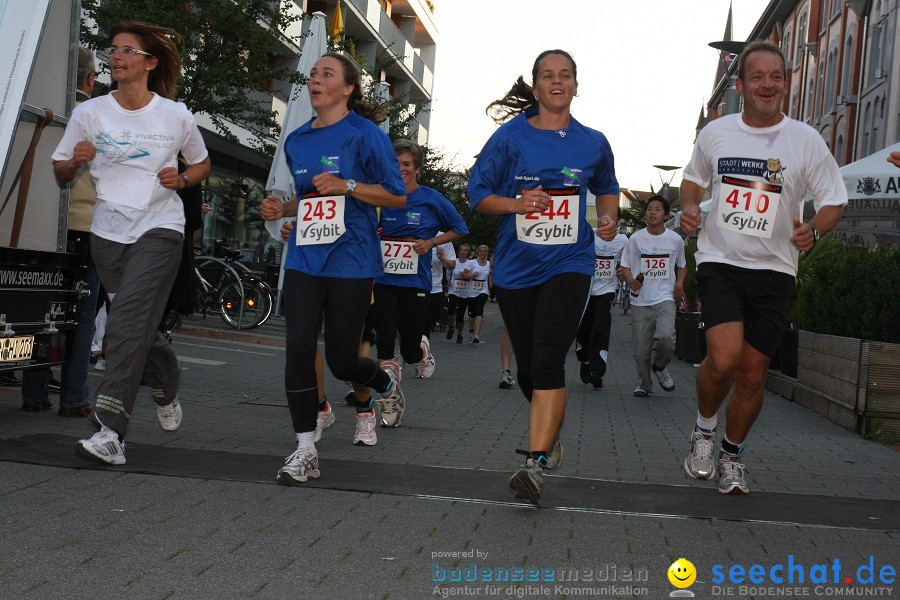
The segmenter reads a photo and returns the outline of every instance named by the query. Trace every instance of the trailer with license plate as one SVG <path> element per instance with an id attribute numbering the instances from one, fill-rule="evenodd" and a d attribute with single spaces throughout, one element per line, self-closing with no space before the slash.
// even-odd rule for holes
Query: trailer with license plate
<path id="1" fill-rule="evenodd" d="M 86 292 L 86 256 L 66 253 L 68 190 L 56 182 L 50 156 L 59 141 L 73 108 L 77 61 L 80 4 L 78 0 L 32 0 L 28 2 L 0 2 L 0 55 L 11 59 L 0 61 L 0 79 L 6 88 L 0 106 L 0 372 L 63 363 L 68 355 L 76 322 L 78 301 Z"/>

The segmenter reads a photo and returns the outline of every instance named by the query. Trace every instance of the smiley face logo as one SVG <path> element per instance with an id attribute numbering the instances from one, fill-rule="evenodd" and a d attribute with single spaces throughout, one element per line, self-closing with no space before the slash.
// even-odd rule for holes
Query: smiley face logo
<path id="1" fill-rule="evenodd" d="M 686 588 L 692 585 L 696 578 L 697 572 L 693 564 L 684 558 L 680 558 L 669 567 L 667 574 L 670 582 L 675 588 Z"/>

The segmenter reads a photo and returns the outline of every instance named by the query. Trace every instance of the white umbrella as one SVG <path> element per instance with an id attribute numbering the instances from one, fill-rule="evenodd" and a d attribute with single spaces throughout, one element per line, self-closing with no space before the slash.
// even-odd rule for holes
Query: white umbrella
<path id="1" fill-rule="evenodd" d="M 279 138 L 266 185 L 266 189 L 269 194 L 287 200 L 295 194 L 293 177 L 287 164 L 284 152 L 284 143 L 287 136 L 293 131 L 313 117 L 313 112 L 309 96 L 304 84 L 293 84 L 281 128 L 281 134 Z M 327 49 L 327 42 L 324 13 L 317 11 L 313 15 L 309 30 L 309 35 L 305 38 L 297 71 L 308 76 L 316 61 Z M 272 237 L 281 240 L 280 230 L 284 220 L 266 222 L 266 228 Z M 283 248 L 278 286 L 280 303 L 280 291 L 282 287 L 285 253 Z"/>
<path id="2" fill-rule="evenodd" d="M 840 168 L 848 196 L 848 204 L 836 229 L 840 236 L 850 240 L 852 244 L 871 248 L 890 245 L 900 245 L 900 186 L 900 169 L 887 162 L 888 155 L 894 151 L 900 151 L 900 141 L 857 161 Z"/>

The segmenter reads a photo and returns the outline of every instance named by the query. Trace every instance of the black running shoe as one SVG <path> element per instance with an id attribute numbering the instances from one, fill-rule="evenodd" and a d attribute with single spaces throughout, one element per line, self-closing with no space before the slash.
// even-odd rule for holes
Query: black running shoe
<path id="1" fill-rule="evenodd" d="M 589 366 L 589 362 L 580 362 L 580 378 L 582 383 L 586 384 L 591 382 L 591 375 Z"/>

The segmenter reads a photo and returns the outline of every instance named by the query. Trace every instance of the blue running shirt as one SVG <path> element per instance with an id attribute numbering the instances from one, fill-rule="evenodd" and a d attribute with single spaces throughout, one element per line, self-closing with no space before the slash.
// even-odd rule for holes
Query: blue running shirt
<path id="1" fill-rule="evenodd" d="M 309 121 L 291 133 L 285 141 L 286 160 L 293 175 L 296 194 L 299 200 L 309 193 L 316 194 L 316 188 L 310 181 L 317 174 L 327 172 L 343 179 L 353 179 L 361 183 L 378 184 L 391 194 L 406 195 L 405 187 L 400 175 L 398 163 L 389 138 L 372 122 L 352 111 L 337 123 L 321 128 L 311 128 Z M 345 196 L 344 223 L 346 231 L 332 243 L 296 246 L 297 227 L 291 234 L 285 268 L 316 276 L 347 278 L 374 278 L 383 272 L 377 228 L 376 208 L 351 196 Z M 298 208 L 298 223 L 304 211 L 304 203 L 301 199 Z"/>
<path id="2" fill-rule="evenodd" d="M 469 232 L 464 220 L 446 197 L 435 190 L 421 185 L 415 190 L 407 195 L 407 205 L 403 208 L 381 208 L 382 235 L 385 239 L 392 238 L 400 240 L 414 238 L 427 240 L 435 237 L 441 231 L 452 231 L 463 235 Z M 417 272 L 413 274 L 390 274 L 382 272 L 376 279 L 376 283 L 404 287 L 423 289 L 430 293 L 432 286 L 432 251 L 421 255 L 412 254 L 412 258 L 418 262 Z"/>
<path id="3" fill-rule="evenodd" d="M 587 193 L 589 189 L 594 195 L 619 194 L 619 188 L 614 171 L 614 158 L 608 142 L 603 134 L 582 125 L 572 117 L 568 128 L 557 130 L 540 130 L 530 125 L 526 119 L 536 114 L 536 109 L 531 109 L 501 126 L 490 138 L 480 153 L 471 173 L 468 187 L 471 205 L 473 209 L 487 196 L 494 194 L 504 197 L 518 197 L 523 189 L 532 189 L 542 184 L 544 190 L 570 188 L 564 193 L 578 196 L 577 231 L 570 231 L 574 242 L 546 245 L 520 241 L 515 214 L 501 215 L 494 258 L 497 263 L 492 277 L 495 284 L 507 288 L 522 288 L 537 285 L 561 273 L 572 272 L 594 275 L 594 230 L 585 218 Z M 565 211 L 574 211 L 577 207 L 565 205 Z M 553 213 L 544 213 L 553 222 Z"/>

